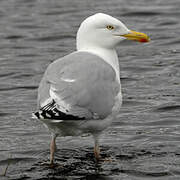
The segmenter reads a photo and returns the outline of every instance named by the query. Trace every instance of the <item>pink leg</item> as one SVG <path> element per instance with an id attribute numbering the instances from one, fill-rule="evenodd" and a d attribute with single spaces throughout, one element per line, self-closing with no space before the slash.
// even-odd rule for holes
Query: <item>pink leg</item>
<path id="1" fill-rule="evenodd" d="M 95 143 L 94 150 L 94 154 L 97 162 L 98 161 L 100 160 L 100 150 L 99 145 L 98 138 L 95 138 Z"/>
<path id="2" fill-rule="evenodd" d="M 50 145 L 50 165 L 53 165 L 54 161 L 54 155 L 56 148 L 56 144 L 55 139 L 56 141 L 56 134 L 55 136 L 53 133 L 52 138 Z"/>

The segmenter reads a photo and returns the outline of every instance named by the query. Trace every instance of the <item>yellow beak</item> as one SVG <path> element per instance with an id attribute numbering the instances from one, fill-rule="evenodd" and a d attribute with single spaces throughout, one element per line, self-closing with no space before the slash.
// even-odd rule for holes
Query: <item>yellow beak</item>
<path id="1" fill-rule="evenodd" d="M 130 31 L 128 34 L 122 35 L 120 35 L 126 38 L 126 39 L 136 41 L 143 43 L 149 42 L 150 40 L 149 36 L 143 33 L 134 31 Z"/>

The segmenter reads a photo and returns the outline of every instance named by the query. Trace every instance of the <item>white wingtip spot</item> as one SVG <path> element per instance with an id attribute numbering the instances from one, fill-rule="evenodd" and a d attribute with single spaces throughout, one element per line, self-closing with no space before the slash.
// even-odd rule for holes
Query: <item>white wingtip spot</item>
<path id="1" fill-rule="evenodd" d="M 31 118 L 34 119 L 38 119 L 36 115 L 33 113 L 32 114 Z"/>

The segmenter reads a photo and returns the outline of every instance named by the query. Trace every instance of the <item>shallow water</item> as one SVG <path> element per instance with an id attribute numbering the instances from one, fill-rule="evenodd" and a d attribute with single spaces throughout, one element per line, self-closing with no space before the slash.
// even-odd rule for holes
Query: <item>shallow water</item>
<path id="1" fill-rule="evenodd" d="M 100 1 L 80 0 L 76 1 L 62 0 L 43 1 L 37 0 L 0 0 L 0 122 L 0 174 L 3 173 L 8 163 L 10 164 L 5 177 L 0 175 L 0 179 L 80 179 L 145 180 L 154 179 L 161 180 L 175 180 L 180 178 L 180 149 L 179 145 L 180 137 L 180 47 L 180 38 L 179 34 L 180 24 L 180 0 L 171 1 L 165 0 L 145 1 L 115 0 L 111 2 L 107 0 Z M 125 41 L 121 43 L 117 50 L 119 55 L 121 71 L 121 77 L 124 101 L 122 109 L 110 128 L 105 131 L 101 139 L 102 158 L 112 158 L 112 161 L 106 161 L 96 164 L 93 158 L 93 142 L 90 136 L 57 138 L 58 150 L 56 154 L 56 161 L 63 166 L 52 169 L 41 165 L 41 162 L 48 161 L 50 136 L 47 129 L 38 121 L 31 118 L 31 114 L 36 108 L 36 97 L 38 84 L 47 65 L 55 59 L 63 56 L 75 50 L 75 35 L 81 21 L 86 17 L 97 12 L 104 12 L 119 18 L 131 29 L 145 32 L 150 35 L 152 41 L 147 44 L 140 44 L 133 42 Z"/>

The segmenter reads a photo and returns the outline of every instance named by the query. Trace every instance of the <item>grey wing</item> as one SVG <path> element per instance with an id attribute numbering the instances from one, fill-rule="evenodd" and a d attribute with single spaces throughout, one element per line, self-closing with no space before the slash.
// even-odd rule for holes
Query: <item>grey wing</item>
<path id="1" fill-rule="evenodd" d="M 115 73 L 112 67 L 106 63 L 100 58 L 96 56 L 89 53 L 82 53 L 74 53 L 67 56 L 50 64 L 46 71 L 44 76 L 40 84 L 38 92 L 38 101 L 39 107 L 42 111 L 43 108 L 48 106 L 50 110 L 54 110 L 57 115 L 57 118 L 62 119 L 64 116 L 64 114 L 69 116 L 66 118 L 79 119 L 77 118 L 91 119 L 96 116 L 100 118 L 104 118 L 110 114 L 111 114 L 115 101 L 115 97 L 116 97 L 119 91 L 119 85 L 115 77 Z M 61 113 L 60 115 L 59 110 Z"/>

